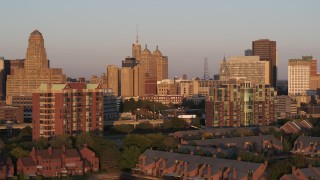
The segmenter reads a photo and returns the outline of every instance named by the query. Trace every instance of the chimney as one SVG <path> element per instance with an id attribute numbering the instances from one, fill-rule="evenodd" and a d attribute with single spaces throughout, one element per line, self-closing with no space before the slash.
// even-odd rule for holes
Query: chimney
<path id="1" fill-rule="evenodd" d="M 268 167 L 268 161 L 264 161 L 265 166 Z"/>
<path id="2" fill-rule="evenodd" d="M 62 149 L 63 153 L 65 153 L 66 152 L 66 148 L 63 144 Z"/>
<path id="3" fill-rule="evenodd" d="M 190 152 L 190 155 L 194 155 L 194 151 L 192 149 Z"/>
<path id="4" fill-rule="evenodd" d="M 52 154 L 52 147 L 48 147 L 48 152 L 51 157 Z"/>
<path id="5" fill-rule="evenodd" d="M 35 147 L 33 147 L 31 153 L 32 156 L 35 156 Z"/>
<path id="6" fill-rule="evenodd" d="M 232 170 L 232 179 L 235 180 L 237 179 L 237 170 L 238 169 L 234 168 Z"/>
<path id="7" fill-rule="evenodd" d="M 241 156 L 238 156 L 237 159 L 239 161 L 241 161 Z"/>
<path id="8" fill-rule="evenodd" d="M 200 148 L 200 146 L 198 144 L 196 147 L 196 150 L 199 150 Z"/>
<path id="9" fill-rule="evenodd" d="M 292 174 L 294 174 L 296 170 L 296 167 L 294 166 L 292 166 Z"/>

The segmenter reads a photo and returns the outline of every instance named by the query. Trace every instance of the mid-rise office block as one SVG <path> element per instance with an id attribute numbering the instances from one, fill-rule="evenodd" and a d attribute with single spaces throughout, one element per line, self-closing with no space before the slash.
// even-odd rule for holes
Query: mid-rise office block
<path id="1" fill-rule="evenodd" d="M 297 104 L 290 96 L 282 95 L 276 97 L 276 113 L 278 117 L 284 118 L 293 116 L 297 115 Z"/>
<path id="2" fill-rule="evenodd" d="M 268 61 L 269 63 L 269 77 L 270 83 L 274 88 L 278 87 L 276 86 L 277 80 L 277 73 L 278 59 L 277 54 L 276 41 L 271 41 L 268 39 L 260 39 L 252 42 L 252 46 L 253 56 L 258 56 L 260 57 L 260 61 Z"/>
<path id="3" fill-rule="evenodd" d="M 173 80 L 167 79 L 165 79 L 161 81 L 157 81 L 157 95 L 161 96 L 166 95 L 177 95 L 177 84 L 175 84 Z"/>
<path id="4" fill-rule="evenodd" d="M 260 84 L 255 85 L 249 81 L 241 80 L 231 80 L 227 83 L 216 87 L 211 88 L 209 96 L 206 103 L 206 126 L 219 127 L 230 127 L 251 126 L 255 125 L 263 126 L 268 125 L 275 121 L 275 97 L 277 93 L 270 85 Z"/>
<path id="5" fill-rule="evenodd" d="M 302 59 L 290 59 L 288 63 L 288 93 L 291 95 L 306 94 L 306 91 L 310 89 L 310 78 L 316 76 L 317 66 L 316 60 L 315 59 L 314 61 L 312 56 L 303 56 Z"/>
<path id="6" fill-rule="evenodd" d="M 19 68 L 24 68 L 24 61 L 26 60 L 22 59 L 10 60 L 5 60 L 4 57 L 0 57 L 0 96 L 1 100 L 5 100 L 6 96 L 6 89 L 7 79 L 7 75 L 12 75 L 14 70 L 14 69 Z"/>
<path id="7" fill-rule="evenodd" d="M 81 131 L 86 132 L 98 130 L 103 130 L 103 117 L 104 91 L 99 84 L 71 83 L 66 83 L 64 84 L 41 84 L 37 92 L 33 93 L 33 140 L 37 140 L 41 137 L 48 139 L 52 138 L 53 136 L 65 134 L 69 136 L 81 132 Z"/>
<path id="8" fill-rule="evenodd" d="M 270 84 L 269 67 L 269 61 L 260 61 L 259 56 L 231 56 L 227 62 L 225 58 L 224 59 L 220 64 L 220 80 L 224 80 L 225 81 L 230 79 L 231 78 L 245 78 L 256 84 Z"/>

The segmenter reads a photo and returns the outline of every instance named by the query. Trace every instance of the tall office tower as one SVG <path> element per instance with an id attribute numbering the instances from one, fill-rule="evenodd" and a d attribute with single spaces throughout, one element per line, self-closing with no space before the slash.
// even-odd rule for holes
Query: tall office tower
<path id="1" fill-rule="evenodd" d="M 119 74 L 119 68 L 117 66 L 113 65 L 108 65 L 107 68 L 107 87 L 112 90 L 113 94 L 116 96 L 120 96 L 120 90 L 119 85 L 120 87 L 119 81 L 120 83 Z"/>
<path id="2" fill-rule="evenodd" d="M 41 84 L 37 92 L 33 93 L 33 140 L 37 140 L 42 137 L 49 139 L 55 136 L 64 134 L 70 136 L 81 132 L 86 132 L 98 130 L 103 131 L 103 119 L 104 89 L 102 89 L 100 84 L 71 83 L 57 84 L 50 84 Z"/>
<path id="3" fill-rule="evenodd" d="M 264 84 L 254 84 L 249 81 L 241 80 L 229 80 L 229 82 L 210 88 L 210 94 L 206 103 L 206 126 L 221 127 L 225 127 L 229 126 L 232 127 L 249 126 L 256 125 L 263 126 L 268 125 L 275 121 L 275 102 L 276 92 L 272 86 Z"/>
<path id="4" fill-rule="evenodd" d="M 7 104 L 12 104 L 12 96 L 21 96 L 30 95 L 37 90 L 42 83 L 62 83 L 66 81 L 66 76 L 62 72 L 62 68 L 49 68 L 49 62 L 47 58 L 46 53 L 44 46 L 44 40 L 42 35 L 37 29 L 30 34 L 28 47 L 27 50 L 25 63 L 23 68 L 18 68 L 14 69 L 13 74 L 7 76 L 7 86 L 6 90 L 7 90 L 6 100 Z"/>
<path id="5" fill-rule="evenodd" d="M 245 56 L 253 56 L 253 51 L 251 49 L 247 49 L 246 51 L 245 49 Z"/>
<path id="6" fill-rule="evenodd" d="M 260 61 L 269 61 L 269 69 L 270 83 L 274 88 L 278 87 L 276 86 L 277 80 L 277 69 L 278 63 L 277 56 L 276 41 L 271 41 L 268 39 L 258 39 L 260 40 L 253 41 L 252 44 L 253 55 L 256 56 L 260 56 Z"/>
<path id="7" fill-rule="evenodd" d="M 139 88 L 140 96 L 154 94 L 156 94 L 157 82 L 157 63 L 154 59 L 152 53 L 148 50 L 147 45 L 146 45 L 144 50 L 141 52 L 139 61 L 140 65 L 140 73 L 139 78 L 140 78 L 139 82 L 140 82 Z"/>
<path id="8" fill-rule="evenodd" d="M 135 58 L 129 57 L 122 61 L 122 66 L 120 75 L 121 83 L 121 97 L 125 98 L 130 97 L 135 97 L 139 96 L 139 73 L 140 67 L 139 63 Z"/>
<path id="9" fill-rule="evenodd" d="M 164 79 L 168 79 L 168 58 L 167 56 L 163 56 L 161 52 L 158 48 L 158 46 L 156 46 L 156 50 L 153 53 L 153 57 L 155 62 L 156 60 L 156 69 L 157 77 L 157 81 L 160 81 Z"/>
<path id="10" fill-rule="evenodd" d="M 138 61 L 140 58 L 141 50 L 141 46 L 139 42 L 138 33 L 137 34 L 136 42 L 133 44 L 132 45 L 132 57 L 137 59 Z"/>
<path id="11" fill-rule="evenodd" d="M 270 84 L 269 77 L 270 79 L 269 72 L 269 62 L 267 61 L 261 61 L 259 60 L 259 56 L 230 56 L 227 62 L 225 59 L 221 62 L 220 63 L 220 80 L 221 80 L 225 81 L 230 79 L 231 78 L 245 78 L 250 81 L 257 84 L 259 83 L 264 84 Z"/>
<path id="12" fill-rule="evenodd" d="M 317 60 L 313 60 L 313 56 L 302 56 L 302 59 L 290 59 L 288 63 L 288 93 L 292 95 L 297 94 L 305 94 L 307 90 L 311 89 L 310 88 L 310 78 L 314 76 L 316 76 L 317 68 Z"/>

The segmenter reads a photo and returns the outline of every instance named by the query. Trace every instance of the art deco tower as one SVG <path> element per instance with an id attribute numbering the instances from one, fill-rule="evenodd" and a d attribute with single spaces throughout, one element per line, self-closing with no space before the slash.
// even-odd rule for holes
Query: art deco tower
<path id="1" fill-rule="evenodd" d="M 27 49 L 25 65 L 25 69 L 28 71 L 33 71 L 44 68 L 49 68 L 49 64 L 47 59 L 46 52 L 44 46 L 44 40 L 42 34 L 37 30 L 36 30 L 32 32 L 29 38 L 29 44 Z"/>
<path id="2" fill-rule="evenodd" d="M 42 83 L 63 83 L 67 80 L 64 74 L 62 74 L 62 68 L 49 68 L 49 62 L 47 58 L 46 53 L 44 46 L 44 40 L 42 35 L 37 29 L 30 34 L 28 47 L 27 50 L 25 64 L 24 68 L 18 68 L 14 69 L 12 74 L 7 76 L 7 96 L 6 100 L 7 104 L 12 104 L 12 96 L 31 96 L 33 92 L 37 90 Z"/>

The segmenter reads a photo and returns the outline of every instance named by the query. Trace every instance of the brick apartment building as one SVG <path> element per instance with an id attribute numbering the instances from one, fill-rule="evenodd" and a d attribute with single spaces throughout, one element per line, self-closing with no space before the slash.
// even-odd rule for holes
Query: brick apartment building
<path id="1" fill-rule="evenodd" d="M 140 157 L 137 165 L 132 170 L 136 173 L 142 174 L 150 176 L 166 178 L 171 179 L 254 179 L 252 180 L 261 179 L 266 179 L 264 174 L 268 163 L 259 163 L 245 162 L 234 160 L 222 159 L 210 157 L 204 157 L 195 155 L 174 153 L 170 152 L 159 151 L 153 150 L 146 150 Z"/>
<path id="2" fill-rule="evenodd" d="M 81 131 L 86 132 L 98 130 L 103 130 L 103 103 L 104 99 L 103 94 L 103 90 L 100 84 L 88 84 L 80 82 L 80 83 L 49 84 L 42 84 L 39 88 L 37 93 L 33 93 L 33 140 L 36 140 L 42 137 L 49 139 L 56 135 L 66 134 L 70 136 Z"/>
<path id="3" fill-rule="evenodd" d="M 42 175 L 45 177 L 51 177 L 73 175 L 82 175 L 90 171 L 95 172 L 99 170 L 99 158 L 95 156 L 95 153 L 86 147 L 81 148 L 80 150 L 74 149 L 67 149 L 63 147 L 62 149 L 54 149 L 50 147 L 47 149 L 37 149 L 33 148 L 31 152 L 29 157 L 23 157 L 18 159 L 17 164 L 17 174 L 23 173 L 25 177 L 34 177 L 38 175 Z"/>
<path id="4" fill-rule="evenodd" d="M 269 125 L 276 120 L 275 107 L 275 98 L 277 93 L 272 86 L 265 84 L 255 84 L 250 81 L 247 81 L 243 79 L 231 79 L 228 83 L 219 85 L 219 86 L 211 88 L 210 93 L 206 102 L 206 126 L 213 127 L 229 127 L 252 126 L 264 126 Z"/>

